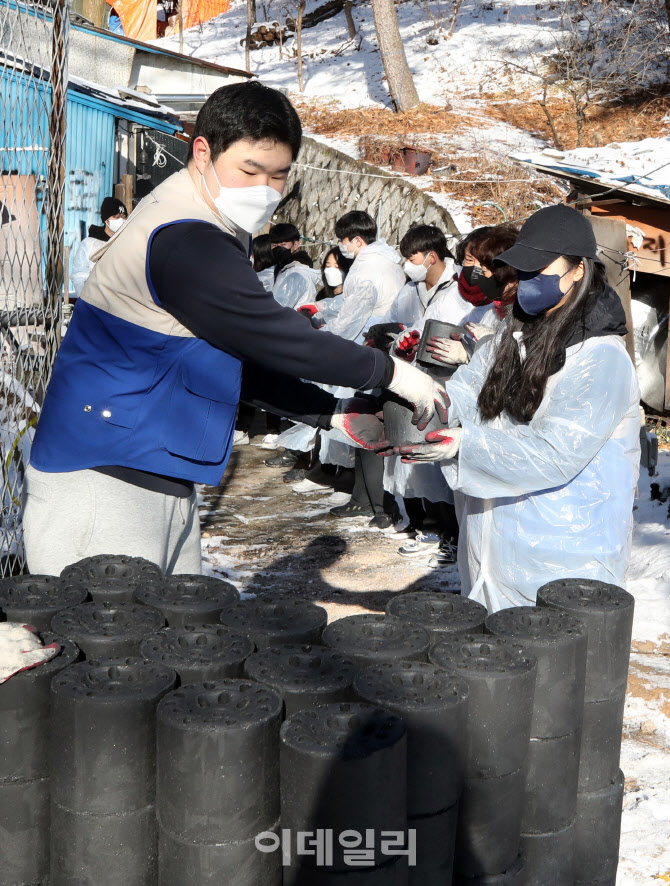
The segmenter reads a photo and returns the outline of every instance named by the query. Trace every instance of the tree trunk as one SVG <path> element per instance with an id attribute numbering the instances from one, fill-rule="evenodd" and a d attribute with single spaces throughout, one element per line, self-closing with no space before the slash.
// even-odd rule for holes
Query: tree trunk
<path id="1" fill-rule="evenodd" d="M 564 147 L 556 129 L 555 122 L 547 104 L 547 84 L 543 83 L 543 96 L 539 103 L 547 119 L 553 138 L 555 148 L 559 150 L 564 150 Z"/>
<path id="2" fill-rule="evenodd" d="M 372 5 L 377 37 L 390 94 L 396 110 L 405 111 L 419 104 L 420 100 L 415 87 L 412 73 L 408 65 L 399 29 L 394 0 L 372 0 Z"/>
<path id="3" fill-rule="evenodd" d="M 306 0 L 299 0 L 298 7 L 298 14 L 296 28 L 297 54 L 298 60 L 298 78 L 299 92 L 304 93 L 303 65 L 302 50 L 302 25 L 306 4 Z"/>
<path id="4" fill-rule="evenodd" d="M 247 22 L 245 48 L 245 62 L 246 70 L 250 73 L 250 43 L 252 27 L 255 22 L 255 0 L 247 0 Z"/>
<path id="5" fill-rule="evenodd" d="M 352 39 L 356 36 L 356 26 L 352 12 L 352 0 L 344 0 L 344 12 L 347 24 L 349 38 Z M 670 4 L 670 0 L 666 1 Z"/>
<path id="6" fill-rule="evenodd" d="M 183 34 L 184 29 L 183 8 L 183 0 L 179 0 L 177 9 L 178 15 L 179 37 L 179 50 L 180 54 L 183 54 L 184 43 Z"/>

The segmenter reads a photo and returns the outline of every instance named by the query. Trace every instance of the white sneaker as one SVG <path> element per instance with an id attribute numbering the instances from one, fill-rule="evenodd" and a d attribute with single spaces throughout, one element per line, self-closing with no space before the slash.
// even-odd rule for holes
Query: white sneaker
<path id="1" fill-rule="evenodd" d="M 242 445 L 249 444 L 249 436 L 247 432 L 239 430 L 235 430 L 233 437 L 233 445 Z"/>
<path id="2" fill-rule="evenodd" d="M 292 486 L 292 490 L 297 493 L 304 494 L 326 493 L 333 487 L 331 487 L 316 483 L 306 478 Z"/>
<path id="3" fill-rule="evenodd" d="M 277 449 L 276 443 L 280 434 L 274 434 L 270 433 L 265 435 L 259 444 L 257 444 L 260 448 L 267 449 Z"/>
<path id="4" fill-rule="evenodd" d="M 429 532 L 426 533 L 418 532 L 415 539 L 402 546 L 398 550 L 398 554 L 406 558 L 423 557 L 437 553 L 440 547 L 441 541 L 440 536 L 435 533 Z"/>
<path id="5" fill-rule="evenodd" d="M 345 504 L 349 502 L 351 498 L 351 494 L 343 492 L 333 492 L 327 499 L 328 503 L 332 504 L 333 506 Z"/>
<path id="6" fill-rule="evenodd" d="M 408 540 L 416 538 L 417 530 L 410 525 L 411 524 L 405 523 L 401 520 L 388 529 L 384 530 L 384 534 L 392 540 Z"/>

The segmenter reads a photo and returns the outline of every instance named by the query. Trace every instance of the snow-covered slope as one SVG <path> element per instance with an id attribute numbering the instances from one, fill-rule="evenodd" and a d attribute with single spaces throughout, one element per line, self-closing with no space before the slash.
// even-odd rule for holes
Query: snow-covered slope
<path id="1" fill-rule="evenodd" d="M 445 0 L 406 0 L 397 4 L 398 18 L 407 58 L 421 101 L 432 104 L 451 103 L 460 96 L 477 94 L 480 89 L 504 88 L 519 80 L 519 72 L 503 68 L 503 59 L 528 61 L 553 48 L 560 25 L 560 4 L 549 2 L 530 4 L 524 0 L 492 1 L 466 0 L 461 4 L 452 35 L 447 39 L 452 20 L 454 4 Z M 353 15 L 358 31 L 357 38 L 349 40 L 344 12 L 302 32 L 305 96 L 337 101 L 341 107 L 387 104 L 389 100 L 375 34 L 372 10 L 369 0 L 354 4 Z M 241 42 L 246 34 L 246 3 L 236 0 L 227 13 L 186 32 L 184 36 L 184 53 L 239 69 L 245 67 L 245 51 Z M 292 56 L 294 40 L 284 46 L 282 59 L 278 46 L 263 47 L 250 53 L 251 71 L 270 85 L 298 91 L 297 60 Z M 285 19 L 286 3 L 275 0 L 263 3 L 259 0 L 256 13 L 269 21 Z M 172 49 L 178 49 L 178 38 L 173 37 L 157 42 Z M 323 4 L 321 0 L 308 0 L 307 12 Z"/>

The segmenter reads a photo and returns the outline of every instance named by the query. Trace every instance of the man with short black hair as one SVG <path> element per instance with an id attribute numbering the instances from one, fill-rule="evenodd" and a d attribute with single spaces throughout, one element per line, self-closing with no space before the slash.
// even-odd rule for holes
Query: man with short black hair
<path id="1" fill-rule="evenodd" d="M 277 246 L 285 248 L 294 253 L 298 251 L 300 247 L 301 237 L 299 230 L 294 224 L 288 223 L 279 223 L 272 226 L 269 231 L 270 241 L 273 246 Z"/>
<path id="2" fill-rule="evenodd" d="M 446 420 L 444 391 L 428 377 L 379 353 L 316 330 L 294 311 L 281 307 L 262 286 L 248 259 L 250 236 L 267 222 L 278 205 L 301 140 L 300 120 L 289 101 L 279 92 L 252 81 L 218 88 L 202 107 L 197 119 L 187 167 L 166 180 L 142 201 L 116 236 L 100 249 L 59 351 L 42 410 L 25 479 L 23 524 L 28 565 L 32 573 L 58 574 L 66 565 L 87 556 L 107 553 L 146 557 L 169 573 L 200 572 L 200 535 L 194 483 L 218 484 L 229 458 L 239 393 L 250 403 L 326 428 L 335 427 L 366 447 L 381 445 L 380 422 L 349 401 L 339 405 L 333 396 L 300 378 L 359 389 L 387 387 L 415 404 L 423 427 L 437 408 Z"/>

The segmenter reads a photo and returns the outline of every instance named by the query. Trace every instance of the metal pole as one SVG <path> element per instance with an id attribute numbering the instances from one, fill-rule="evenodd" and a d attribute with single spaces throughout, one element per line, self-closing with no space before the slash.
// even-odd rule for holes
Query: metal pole
<path id="1" fill-rule="evenodd" d="M 46 325 L 50 316 L 58 329 L 60 322 L 64 275 L 63 257 L 64 235 L 66 138 L 69 29 L 69 0 L 52 0 L 51 79 L 49 122 L 50 147 L 47 174 L 46 203 L 47 238 L 45 264 L 45 289 Z M 43 388 L 36 392 L 40 401 L 44 394 L 56 354 L 58 337 L 46 336 L 49 343 L 44 374 L 40 381 Z"/>

